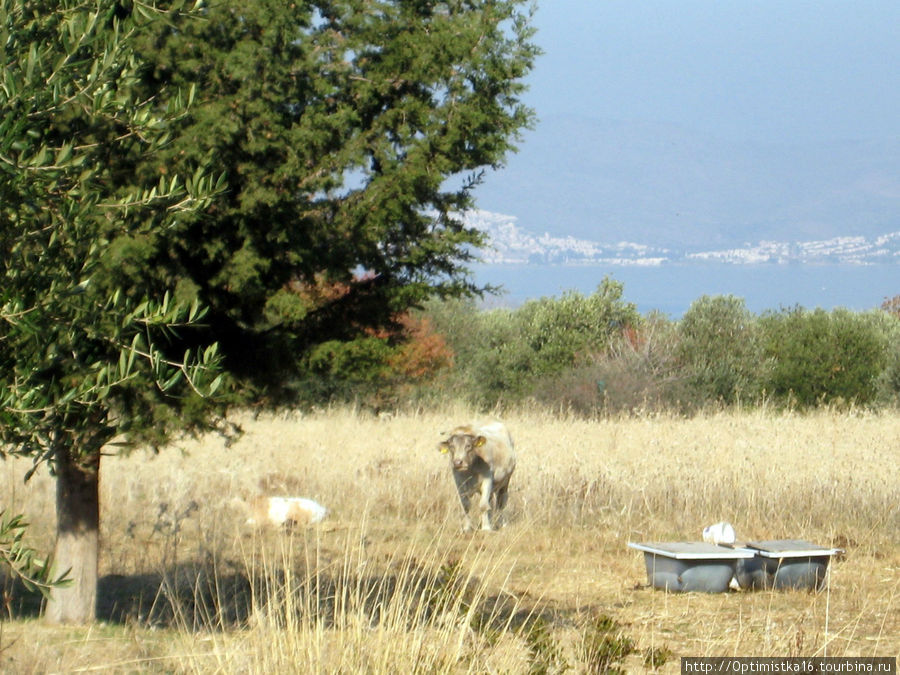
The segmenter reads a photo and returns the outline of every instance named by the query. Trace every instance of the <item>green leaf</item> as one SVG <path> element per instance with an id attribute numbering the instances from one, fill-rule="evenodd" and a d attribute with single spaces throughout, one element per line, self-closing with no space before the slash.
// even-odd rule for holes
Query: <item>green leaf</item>
<path id="1" fill-rule="evenodd" d="M 221 374 L 216 377 L 213 380 L 209 385 L 207 395 L 210 396 L 214 395 L 219 389 L 224 381 L 225 375 Z"/>
<path id="2" fill-rule="evenodd" d="M 167 392 L 171 390 L 183 377 L 183 372 L 180 370 L 176 370 L 171 376 L 160 385 L 160 387 L 163 392 Z"/>

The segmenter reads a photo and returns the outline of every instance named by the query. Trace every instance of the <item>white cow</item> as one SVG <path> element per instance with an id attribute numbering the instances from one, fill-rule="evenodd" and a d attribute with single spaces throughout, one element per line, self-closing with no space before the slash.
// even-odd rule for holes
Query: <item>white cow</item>
<path id="1" fill-rule="evenodd" d="M 507 501 L 509 481 L 515 468 L 516 460 L 513 441 L 507 429 L 502 423 L 495 422 L 482 425 L 468 425 L 456 427 L 438 447 L 441 452 L 449 454 L 454 478 L 464 513 L 464 530 L 470 530 L 475 527 L 469 515 L 472 494 L 481 495 L 477 504 L 482 530 L 492 530 L 496 526 L 501 526 L 502 511 Z M 492 507 L 495 512 L 494 523 L 491 518 Z"/>

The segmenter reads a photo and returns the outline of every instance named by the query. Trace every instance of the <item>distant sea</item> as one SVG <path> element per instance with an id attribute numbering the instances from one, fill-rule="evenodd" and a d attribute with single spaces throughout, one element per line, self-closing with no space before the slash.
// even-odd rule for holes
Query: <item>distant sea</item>
<path id="1" fill-rule="evenodd" d="M 500 296 L 487 296 L 484 303 L 488 307 L 508 306 L 515 307 L 529 300 L 547 296 L 558 296 L 568 290 L 576 290 L 584 294 L 591 294 L 606 275 L 624 284 L 624 301 L 635 303 L 641 315 L 656 309 L 674 319 L 680 318 L 693 301 L 704 295 L 733 295 L 744 299 L 749 310 L 755 313 L 799 306 L 810 309 L 843 307 L 854 310 L 865 310 L 879 307 L 885 299 L 900 294 L 900 264 L 855 265 L 851 264 L 728 264 L 703 262 L 699 263 L 667 263 L 657 266 L 493 264 L 473 266 L 474 279 L 480 284 L 502 285 L 505 292 Z"/>

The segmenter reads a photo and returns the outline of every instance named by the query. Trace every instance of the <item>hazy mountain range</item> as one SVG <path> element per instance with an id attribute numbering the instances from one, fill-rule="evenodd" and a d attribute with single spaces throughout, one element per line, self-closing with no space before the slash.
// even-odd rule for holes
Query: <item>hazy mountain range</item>
<path id="1" fill-rule="evenodd" d="M 900 139 L 786 144 L 722 140 L 670 125 L 558 117 L 545 120 L 520 143 L 520 150 L 502 171 L 489 174 L 477 193 L 480 210 L 467 217 L 490 232 L 494 250 L 484 252 L 486 262 L 618 262 L 622 264 L 661 264 L 668 260 L 714 260 L 726 262 L 900 262 Z"/>

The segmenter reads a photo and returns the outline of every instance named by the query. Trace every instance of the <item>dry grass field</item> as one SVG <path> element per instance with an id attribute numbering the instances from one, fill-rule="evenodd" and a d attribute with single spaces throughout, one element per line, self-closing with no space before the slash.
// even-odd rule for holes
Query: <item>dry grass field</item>
<path id="1" fill-rule="evenodd" d="M 609 667 L 628 672 L 678 672 L 680 656 L 898 656 L 900 645 L 900 415 L 836 412 L 795 415 L 759 411 L 715 414 L 689 419 L 651 415 L 593 422 L 527 411 L 503 416 L 516 441 L 519 465 L 512 479 L 507 528 L 495 533 L 464 534 L 447 459 L 435 450 L 442 431 L 471 418 L 463 409 L 380 418 L 347 410 L 238 419 L 245 434 L 229 448 L 218 436 L 186 441 L 156 456 L 141 452 L 104 459 L 100 617 L 93 627 L 47 627 L 34 617 L 34 607 L 15 595 L 0 622 L 0 672 L 384 673 L 593 672 Z M 670 594 L 649 588 L 641 555 L 625 546 L 628 541 L 698 540 L 703 526 L 721 520 L 733 522 L 741 539 L 801 538 L 847 550 L 831 567 L 827 589 L 820 593 L 775 591 Z M 313 497 L 331 510 L 322 525 L 290 532 L 248 529 L 231 499 L 263 493 Z M 54 520 L 52 479 L 43 472 L 23 486 L 24 463 L 5 463 L 0 504 L 26 513 L 33 526 L 30 542 L 49 548 Z"/>

